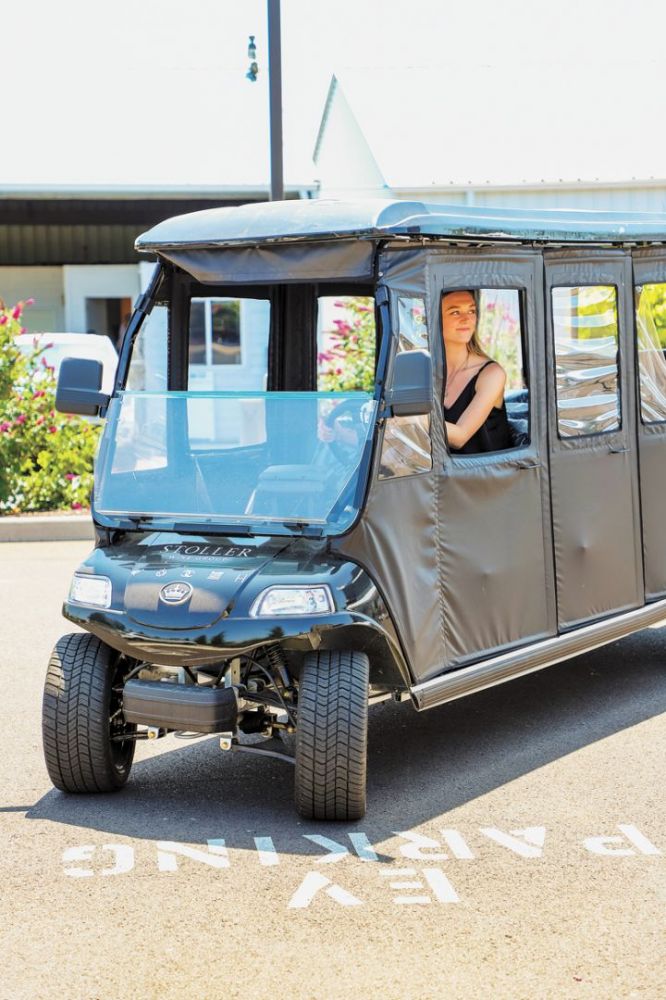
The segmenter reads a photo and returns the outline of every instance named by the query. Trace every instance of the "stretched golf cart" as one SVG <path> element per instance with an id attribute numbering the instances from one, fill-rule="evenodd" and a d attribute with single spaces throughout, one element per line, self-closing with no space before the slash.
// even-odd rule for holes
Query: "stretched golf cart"
<path id="1" fill-rule="evenodd" d="M 75 574 L 62 613 L 83 630 L 60 639 L 49 665 L 44 698 L 43 733 L 48 771 L 56 787 L 69 792 L 112 791 L 126 783 L 137 740 L 173 733 L 218 733 L 222 749 L 286 756 L 295 741 L 295 799 L 301 816 L 319 819 L 356 819 L 365 813 L 367 705 L 386 699 L 410 699 L 420 711 L 553 664 L 666 619 L 666 542 L 661 505 L 666 489 L 666 374 L 659 307 L 666 304 L 666 218 L 473 210 L 397 202 L 342 203 L 294 201 L 201 212 L 166 221 L 138 239 L 137 248 L 158 257 L 152 283 L 139 300 L 123 342 L 113 395 L 103 395 L 97 362 L 71 359 L 61 366 L 57 406 L 65 412 L 105 416 L 92 508 L 97 544 Z M 439 305 L 444 292 L 471 288 L 479 298 L 481 341 L 506 369 L 511 448 L 492 453 L 459 456 L 448 450 L 441 401 L 445 377 Z"/>

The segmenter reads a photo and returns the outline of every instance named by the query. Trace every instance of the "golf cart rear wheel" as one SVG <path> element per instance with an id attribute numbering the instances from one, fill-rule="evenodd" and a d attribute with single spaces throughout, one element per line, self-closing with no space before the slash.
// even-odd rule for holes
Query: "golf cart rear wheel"
<path id="1" fill-rule="evenodd" d="M 364 816 L 366 805 L 366 781 L 369 660 L 363 652 L 333 652 L 308 653 L 303 663 L 299 682 L 295 779 L 295 798 L 297 811 L 305 818 L 323 820 L 356 820 Z"/>
<path id="2" fill-rule="evenodd" d="M 130 773 L 135 747 L 134 739 L 119 740 L 112 737 L 134 734 L 136 727 L 124 722 L 121 709 L 122 674 L 117 653 L 94 636 L 83 632 L 63 636 L 56 644 L 49 663 L 43 697 L 43 741 L 46 766 L 53 784 L 60 790 L 75 793 L 91 793 L 115 791 L 124 785 Z"/>

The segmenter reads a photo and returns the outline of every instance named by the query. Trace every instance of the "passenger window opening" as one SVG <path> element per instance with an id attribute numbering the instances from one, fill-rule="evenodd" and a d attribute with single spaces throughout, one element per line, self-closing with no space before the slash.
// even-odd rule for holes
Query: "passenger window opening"
<path id="1" fill-rule="evenodd" d="M 444 288 L 440 299 L 442 349 L 445 369 L 442 401 L 449 450 L 454 456 L 464 456 L 488 452 L 501 452 L 524 446 L 530 442 L 530 413 L 522 297 L 520 289 L 484 287 L 480 288 Z"/>
<path id="2" fill-rule="evenodd" d="M 552 287 L 551 297 L 555 359 L 555 372 L 558 436 L 563 439 L 607 433 L 621 428 L 621 417 L 619 387 L 619 330 L 616 286 L 608 285 Z"/>
<path id="3" fill-rule="evenodd" d="M 637 347 L 640 387 L 641 420 L 645 424 L 666 422 L 666 283 L 646 283 L 635 288 L 635 308 Z"/>

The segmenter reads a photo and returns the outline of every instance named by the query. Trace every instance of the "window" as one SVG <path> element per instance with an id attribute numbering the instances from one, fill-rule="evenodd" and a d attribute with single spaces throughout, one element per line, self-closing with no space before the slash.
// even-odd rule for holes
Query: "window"
<path id="1" fill-rule="evenodd" d="M 156 305 L 144 320 L 134 343 L 131 356 L 126 385 L 127 390 L 140 392 L 145 391 L 166 391 L 167 385 L 168 307 Z"/>
<path id="2" fill-rule="evenodd" d="M 214 297 L 197 298 L 190 301 L 188 387 L 190 391 L 262 391 L 266 388 L 268 365 L 268 344 L 270 320 L 270 305 L 269 300 Z"/>
<path id="3" fill-rule="evenodd" d="M 489 360 L 497 362 L 503 369 L 506 377 L 504 393 L 506 422 L 501 407 L 494 406 L 479 429 L 452 451 L 461 456 L 490 451 L 501 451 L 529 444 L 529 392 L 526 374 L 526 360 L 523 349 L 523 334 L 520 291 L 516 289 L 487 288 L 473 289 L 444 289 L 442 293 L 442 333 L 447 363 L 450 370 L 446 372 L 444 396 L 448 422 L 457 424 L 474 398 L 477 374 Z M 456 360 L 466 344 L 469 352 L 462 368 Z"/>
<path id="4" fill-rule="evenodd" d="M 191 299 L 189 355 L 190 364 L 238 365 L 242 363 L 241 350 L 241 301 L 237 299 L 208 299 Z"/>
<path id="5" fill-rule="evenodd" d="M 641 416 L 644 423 L 652 423 L 666 421 L 666 283 L 655 283 L 638 286 L 635 291 L 636 327 L 640 384 Z"/>
<path id="6" fill-rule="evenodd" d="M 432 464 L 430 429 L 430 416 L 392 417 L 386 420 L 380 462 L 379 479 L 390 479 L 430 471 Z M 399 296 L 397 301 L 398 341 L 397 353 L 417 349 L 428 350 L 428 334 L 424 299 L 420 297 L 407 297 Z"/>
<path id="7" fill-rule="evenodd" d="M 230 447 L 265 440 L 264 400 L 229 398 L 223 405 L 216 401 L 213 394 L 223 392 L 232 394 L 261 393 L 266 390 L 268 375 L 268 348 L 270 321 L 270 302 L 262 299 L 218 297 L 192 298 L 190 303 L 188 392 L 209 395 L 188 408 L 192 446 L 205 449 L 221 442 Z"/>
<path id="8" fill-rule="evenodd" d="M 558 433 L 562 439 L 612 431 L 620 428 L 620 409 L 618 371 L 618 326 L 617 293 L 615 286 L 592 286 L 562 287 L 552 289 L 552 305 L 555 354 Z"/>
<path id="9" fill-rule="evenodd" d="M 374 298 L 366 296 L 341 295 L 337 296 L 323 296 L 318 298 L 317 355 L 317 391 L 373 391 L 375 380 L 376 334 L 374 306 Z"/>

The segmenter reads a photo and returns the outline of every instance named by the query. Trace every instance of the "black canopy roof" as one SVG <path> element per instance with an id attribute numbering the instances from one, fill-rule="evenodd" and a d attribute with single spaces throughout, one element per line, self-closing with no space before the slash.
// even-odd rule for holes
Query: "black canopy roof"
<path id="1" fill-rule="evenodd" d="M 325 241 L 339 236 L 372 239 L 420 236 L 467 240 L 502 240 L 552 243 L 666 243 L 666 214 L 605 212 L 570 210 L 495 209 L 388 200 L 342 201 L 316 199 L 248 204 L 236 207 L 210 209 L 177 216 L 159 223 L 136 240 L 136 250 L 157 253 L 181 249 L 204 249 L 299 241 Z"/>

